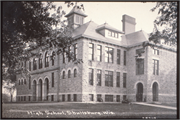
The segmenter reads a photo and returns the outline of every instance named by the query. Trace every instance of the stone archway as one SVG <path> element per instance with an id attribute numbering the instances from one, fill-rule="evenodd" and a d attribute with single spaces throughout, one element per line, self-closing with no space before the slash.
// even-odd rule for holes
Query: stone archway
<path id="1" fill-rule="evenodd" d="M 38 101 L 42 101 L 42 80 L 40 79 L 38 83 Z"/>
<path id="2" fill-rule="evenodd" d="M 153 97 L 153 101 L 158 101 L 158 86 L 157 82 L 154 82 L 152 87 Z"/>
<path id="3" fill-rule="evenodd" d="M 143 84 L 142 83 L 138 83 L 137 86 L 136 99 L 137 102 L 142 102 L 143 100 Z"/>
<path id="4" fill-rule="evenodd" d="M 32 88 L 33 90 L 33 96 L 32 94 L 33 100 L 34 101 L 36 101 L 36 88 L 37 84 L 35 79 L 33 82 Z"/>

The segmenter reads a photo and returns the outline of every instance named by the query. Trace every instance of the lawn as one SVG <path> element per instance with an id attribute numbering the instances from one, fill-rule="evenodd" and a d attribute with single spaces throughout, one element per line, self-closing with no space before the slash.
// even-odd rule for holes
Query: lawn
<path id="1" fill-rule="evenodd" d="M 2 118 L 142 118 L 147 119 L 147 117 L 152 119 L 163 118 L 176 118 L 177 112 L 176 110 L 173 110 L 161 108 L 146 106 L 134 104 L 130 105 L 129 104 L 107 103 L 96 104 L 90 103 L 32 103 L 24 103 L 20 104 L 3 104 L 2 107 Z"/>

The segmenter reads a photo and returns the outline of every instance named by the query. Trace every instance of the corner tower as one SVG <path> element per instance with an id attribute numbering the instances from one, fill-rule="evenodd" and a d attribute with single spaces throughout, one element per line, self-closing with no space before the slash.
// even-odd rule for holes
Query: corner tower
<path id="1" fill-rule="evenodd" d="M 66 15 L 64 16 L 67 17 L 68 22 L 68 26 L 72 26 L 73 29 L 75 29 L 81 25 L 84 24 L 84 18 L 88 16 L 84 14 L 81 10 L 81 9 L 76 6 L 74 6 L 72 10 Z"/>

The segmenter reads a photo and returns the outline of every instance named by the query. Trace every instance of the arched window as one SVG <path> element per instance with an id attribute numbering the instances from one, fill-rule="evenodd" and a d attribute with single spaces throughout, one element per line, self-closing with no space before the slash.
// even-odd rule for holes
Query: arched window
<path id="1" fill-rule="evenodd" d="M 45 67 L 49 67 L 49 61 L 48 56 L 48 52 L 46 52 L 45 55 Z"/>
<path id="2" fill-rule="evenodd" d="M 63 79 L 65 79 L 65 71 L 63 71 Z"/>
<path id="3" fill-rule="evenodd" d="M 26 79 L 24 79 L 24 84 L 26 84 Z"/>
<path id="4" fill-rule="evenodd" d="M 78 76 L 77 75 L 77 71 L 78 70 L 74 69 L 74 77 Z"/>
<path id="5" fill-rule="evenodd" d="M 19 84 L 20 86 L 21 82 L 19 79 Z"/>
<path id="6" fill-rule="evenodd" d="M 40 54 L 39 61 L 39 69 L 43 68 L 42 67 L 42 54 Z"/>
<path id="7" fill-rule="evenodd" d="M 68 78 L 72 77 L 71 76 L 71 71 L 69 69 L 68 74 Z"/>
<path id="8" fill-rule="evenodd" d="M 33 60 L 33 70 L 36 70 L 37 68 L 37 63 L 35 57 Z"/>
<path id="9" fill-rule="evenodd" d="M 23 78 L 21 81 L 21 85 L 23 85 Z"/>
<path id="10" fill-rule="evenodd" d="M 53 50 L 52 57 L 52 67 L 54 64 L 55 56 L 55 52 Z"/>

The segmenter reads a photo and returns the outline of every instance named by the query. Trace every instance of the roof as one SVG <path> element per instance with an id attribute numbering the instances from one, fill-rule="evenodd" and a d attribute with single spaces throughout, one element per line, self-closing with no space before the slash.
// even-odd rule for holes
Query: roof
<path id="1" fill-rule="evenodd" d="M 75 13 L 76 14 L 86 17 L 88 16 L 82 12 L 80 8 L 77 8 L 75 5 L 72 10 L 66 15 L 64 16 L 67 17 Z"/>

